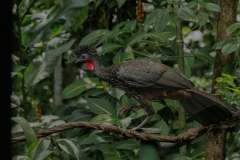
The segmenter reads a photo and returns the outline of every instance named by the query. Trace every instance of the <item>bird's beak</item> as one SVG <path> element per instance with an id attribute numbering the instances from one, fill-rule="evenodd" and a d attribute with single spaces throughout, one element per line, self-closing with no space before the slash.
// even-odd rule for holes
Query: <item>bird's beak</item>
<path id="1" fill-rule="evenodd" d="M 78 59 L 74 62 L 77 63 L 81 61 L 82 60 Z"/>

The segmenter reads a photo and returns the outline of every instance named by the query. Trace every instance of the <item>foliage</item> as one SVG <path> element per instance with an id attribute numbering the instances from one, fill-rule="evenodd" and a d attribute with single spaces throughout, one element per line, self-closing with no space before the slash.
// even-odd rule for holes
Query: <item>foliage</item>
<path id="1" fill-rule="evenodd" d="M 102 61 L 102 66 L 107 67 L 133 58 L 145 58 L 164 63 L 176 69 L 178 53 L 176 43 L 177 24 L 181 22 L 183 26 L 183 39 L 185 43 L 185 74 L 199 87 L 203 89 L 209 89 L 209 75 L 212 71 L 214 59 L 211 53 L 215 49 L 221 49 L 224 54 L 234 52 L 239 53 L 239 22 L 231 25 L 227 31 L 228 34 L 235 34 L 236 38 L 214 43 L 215 22 L 216 13 L 221 12 L 221 8 L 217 4 L 206 1 L 161 1 L 156 0 L 143 2 L 145 13 L 142 24 L 135 20 L 135 8 L 138 4 L 134 1 L 118 0 L 103 1 L 77 0 L 48 1 L 23 0 L 15 2 L 13 13 L 15 17 L 14 28 L 15 41 L 16 47 L 12 56 L 13 66 L 12 74 L 13 82 L 12 103 L 14 124 L 11 131 L 13 138 L 24 134 L 27 138 L 26 144 L 22 143 L 13 145 L 12 155 L 18 155 L 18 159 L 104 159 L 108 160 L 127 159 L 142 159 L 141 148 L 146 147 L 144 143 L 137 140 L 130 140 L 115 134 L 82 128 L 78 128 L 62 133 L 55 134 L 38 140 L 33 133 L 41 129 L 48 128 L 75 121 L 86 121 L 102 123 L 119 126 L 123 128 L 134 128 L 146 117 L 146 112 L 142 109 L 128 111 L 121 117 L 117 117 L 116 113 L 120 107 L 137 103 L 135 99 L 127 95 L 121 90 L 114 88 L 98 80 L 86 67 L 73 64 L 76 58 L 72 50 L 79 45 L 91 45 L 96 47 Z M 144 126 L 152 130 L 161 130 L 161 135 L 179 135 L 179 125 L 177 113 L 179 102 L 171 100 L 151 102 L 157 114 Z M 220 83 L 217 94 L 225 96 L 228 101 L 239 106 L 239 88 L 234 82 L 234 77 L 226 75 L 216 80 Z M 187 145 L 189 154 L 185 157 L 179 157 L 179 152 L 175 151 L 164 159 L 200 159 L 204 157 L 204 137 L 199 137 Z M 53 101 L 54 89 L 53 72 L 60 58 L 63 63 L 63 85 L 64 89 L 62 93 L 63 105 L 54 106 Z M 234 135 L 239 140 L 237 133 L 240 129 L 236 127 L 227 140 L 227 148 L 229 157 L 239 150 L 239 141 L 232 145 Z M 199 126 L 198 122 L 195 121 L 187 114 L 187 129 Z M 232 72 L 232 68 L 239 68 L 239 57 L 226 69 L 226 73 Z M 156 156 L 156 148 L 149 148 L 151 155 Z"/>

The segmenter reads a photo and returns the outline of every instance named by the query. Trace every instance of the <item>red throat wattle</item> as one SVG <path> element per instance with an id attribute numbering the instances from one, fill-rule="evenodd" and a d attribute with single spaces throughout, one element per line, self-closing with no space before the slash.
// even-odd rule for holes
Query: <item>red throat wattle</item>
<path id="1" fill-rule="evenodd" d="M 94 62 L 92 61 L 88 61 L 84 62 L 85 65 L 88 69 L 93 70 L 94 70 Z"/>

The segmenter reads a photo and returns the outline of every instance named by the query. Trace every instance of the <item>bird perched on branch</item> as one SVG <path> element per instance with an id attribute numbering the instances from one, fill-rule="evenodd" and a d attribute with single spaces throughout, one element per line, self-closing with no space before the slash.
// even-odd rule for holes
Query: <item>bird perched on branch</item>
<path id="1" fill-rule="evenodd" d="M 179 100 L 181 104 L 194 118 L 196 120 L 205 126 L 213 124 L 219 124 L 233 118 L 238 111 L 238 109 L 225 101 L 222 100 L 217 97 L 199 90 L 183 75 L 179 72 L 163 64 L 145 59 L 136 59 L 120 63 L 109 68 L 102 68 L 99 57 L 95 48 L 90 46 L 82 46 L 75 50 L 75 53 L 78 58 L 75 63 L 82 62 L 91 70 L 94 70 L 96 76 L 101 80 L 105 81 L 113 86 L 121 89 L 135 98 L 140 104 L 140 105 L 123 106 L 118 112 L 118 114 L 123 114 L 126 109 L 135 108 L 143 108 L 147 111 L 147 116 L 145 119 L 136 129 L 140 128 L 153 116 L 155 112 L 151 103 L 152 100 L 170 99 Z"/>

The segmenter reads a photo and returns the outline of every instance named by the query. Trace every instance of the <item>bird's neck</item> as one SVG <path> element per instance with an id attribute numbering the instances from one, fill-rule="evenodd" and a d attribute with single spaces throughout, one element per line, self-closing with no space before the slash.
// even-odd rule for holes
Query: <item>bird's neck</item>
<path id="1" fill-rule="evenodd" d="M 107 68 L 103 68 L 101 65 L 101 62 L 99 57 L 94 57 L 93 59 L 94 67 L 95 75 L 99 78 L 103 80 L 105 80 L 108 76 L 108 72 L 107 71 L 108 69 Z"/>

